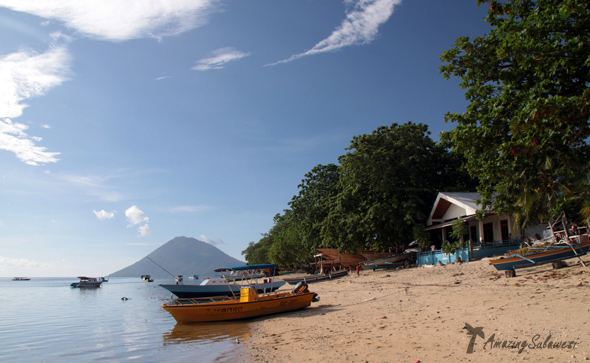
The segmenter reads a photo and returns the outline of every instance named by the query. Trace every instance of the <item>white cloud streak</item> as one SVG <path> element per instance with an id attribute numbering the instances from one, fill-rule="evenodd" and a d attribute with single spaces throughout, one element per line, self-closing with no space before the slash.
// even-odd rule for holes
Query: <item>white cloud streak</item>
<path id="1" fill-rule="evenodd" d="M 200 240 L 207 243 L 215 246 L 216 245 L 224 244 L 224 242 L 220 239 L 218 238 L 214 239 L 210 238 L 204 235 L 200 235 Z"/>
<path id="2" fill-rule="evenodd" d="M 100 210 L 100 211 L 93 210 L 93 212 L 98 219 L 101 220 L 106 220 L 114 218 L 115 214 L 115 211 L 111 212 L 108 212 L 104 210 Z"/>
<path id="3" fill-rule="evenodd" d="M 186 206 L 178 206 L 170 208 L 170 212 L 173 213 L 187 213 L 204 212 L 211 211 L 213 208 L 209 206 L 205 205 L 188 205 Z"/>
<path id="4" fill-rule="evenodd" d="M 327 38 L 318 43 L 311 49 L 303 53 L 296 54 L 287 59 L 266 65 L 270 66 L 288 62 L 307 56 L 322 53 L 334 51 L 349 46 L 366 44 L 372 42 L 378 34 L 379 27 L 387 21 L 393 13 L 395 5 L 401 4 L 401 0 L 362 0 L 352 1 L 348 0 L 344 3 L 354 5 L 351 11 L 347 12 L 346 18 L 336 30 Z"/>
<path id="5" fill-rule="evenodd" d="M 35 261 L 22 258 L 11 258 L 0 256 L 0 265 L 4 268 L 8 267 L 13 268 L 35 268 L 46 267 L 47 265 L 42 264 Z"/>
<path id="6" fill-rule="evenodd" d="M 250 53 L 246 53 L 238 50 L 232 47 L 227 47 L 218 49 L 213 52 L 211 57 L 205 58 L 197 61 L 197 65 L 191 68 L 192 70 L 205 71 L 215 69 L 223 69 L 226 63 L 238 60 L 242 58 L 246 57 L 250 55 Z"/>
<path id="7" fill-rule="evenodd" d="M 24 12 L 48 19 L 60 21 L 83 36 L 102 40 L 119 41 L 149 37 L 158 38 L 179 34 L 206 24 L 211 13 L 219 9 L 221 5 L 221 0 L 101 0 L 0 0 L 0 5 L 16 11 Z"/>
<path id="8" fill-rule="evenodd" d="M 65 47 L 52 47 L 46 52 L 41 54 L 25 49 L 18 52 L 0 57 L 0 149 L 6 150 L 15 153 L 18 159 L 29 165 L 36 166 L 47 163 L 54 163 L 58 161 L 57 156 L 60 152 L 49 152 L 35 144 L 43 139 L 35 136 L 29 137 L 25 131 L 29 127 L 21 123 L 15 122 L 10 118 L 20 117 L 27 105 L 24 101 L 31 98 L 43 95 L 50 89 L 59 85 L 66 80 L 66 75 L 69 71 L 70 56 Z"/>

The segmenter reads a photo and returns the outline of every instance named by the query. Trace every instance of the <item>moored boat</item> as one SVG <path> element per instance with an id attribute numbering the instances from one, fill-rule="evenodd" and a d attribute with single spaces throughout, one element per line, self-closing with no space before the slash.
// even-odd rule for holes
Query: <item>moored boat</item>
<path id="1" fill-rule="evenodd" d="M 103 281 L 99 278 L 82 276 L 79 276 L 80 281 L 75 283 L 71 283 L 70 287 L 79 288 L 96 288 L 100 287 Z"/>
<path id="2" fill-rule="evenodd" d="M 504 257 L 490 260 L 490 264 L 500 271 L 508 271 L 520 268 L 524 268 L 542 264 L 555 262 L 582 256 L 587 254 L 590 248 L 590 242 L 587 234 L 571 237 L 572 243 L 568 244 L 558 245 L 554 244 L 544 248 L 532 248 L 528 249 L 527 253 L 521 253 L 513 252 Z"/>
<path id="3" fill-rule="evenodd" d="M 298 277 L 286 278 L 282 279 L 291 285 L 295 285 L 301 282 L 311 283 L 329 280 L 346 276 L 348 275 L 348 270 L 342 270 L 344 271 L 331 272 L 321 275 L 307 275 Z"/>
<path id="4" fill-rule="evenodd" d="M 307 285 L 302 283 L 291 291 L 269 293 L 260 295 L 253 286 L 246 286 L 241 288 L 239 297 L 233 298 L 216 298 L 182 299 L 172 300 L 163 304 L 163 309 L 169 312 L 178 323 L 191 323 L 221 321 L 243 319 L 303 309 L 310 306 L 311 302 L 318 300 L 317 295 L 307 289 Z"/>
<path id="5" fill-rule="evenodd" d="M 229 296 L 239 296 L 241 287 L 247 285 L 253 286 L 257 293 L 264 293 L 273 292 L 286 284 L 284 280 L 271 277 L 260 280 L 253 277 L 252 271 L 268 269 L 272 271 L 276 268 L 276 264 L 258 264 L 256 265 L 248 265 L 229 267 L 216 269 L 215 272 L 222 272 L 222 278 L 214 279 L 205 279 L 199 284 L 184 284 L 180 277 L 176 279 L 176 284 L 162 284 L 158 285 L 174 294 L 179 298 L 193 298 L 206 297 Z M 225 277 L 232 273 L 235 279 L 229 280 Z M 243 276 L 239 277 L 235 272 L 241 272 Z"/>
<path id="6" fill-rule="evenodd" d="M 30 278 L 26 277 L 15 277 L 11 280 L 14 281 L 30 281 Z"/>

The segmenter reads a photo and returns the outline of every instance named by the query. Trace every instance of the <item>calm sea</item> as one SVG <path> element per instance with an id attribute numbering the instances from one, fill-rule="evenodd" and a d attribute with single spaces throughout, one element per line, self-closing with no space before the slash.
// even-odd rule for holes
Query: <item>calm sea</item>
<path id="1" fill-rule="evenodd" d="M 143 282 L 138 278 L 112 278 L 98 289 L 85 289 L 71 288 L 69 284 L 79 280 L 75 278 L 33 278 L 29 281 L 14 281 L 10 278 L 0 278 L 0 362 L 120 362 L 125 361 L 148 362 L 213 362 L 240 361 L 239 354 L 244 347 L 243 343 L 247 342 L 250 335 L 249 321 L 183 325 L 178 323 L 165 311 L 161 309 L 162 299 L 170 298 L 171 294 L 157 284 L 173 282 L 164 280 L 149 283 Z"/>

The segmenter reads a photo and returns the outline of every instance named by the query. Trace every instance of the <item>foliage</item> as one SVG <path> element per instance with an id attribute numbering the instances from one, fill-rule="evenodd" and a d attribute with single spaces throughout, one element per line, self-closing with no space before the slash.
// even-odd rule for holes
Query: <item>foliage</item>
<path id="1" fill-rule="evenodd" d="M 456 183 L 457 179 L 452 176 L 459 173 L 456 168 L 450 167 L 457 159 L 453 159 L 445 148 L 431 140 L 427 125 L 409 122 L 402 125 L 395 123 L 388 127 L 382 126 L 369 135 L 354 136 L 348 153 L 340 157 L 340 192 L 334 199 L 331 210 L 323 224 L 322 235 L 326 241 L 343 250 L 354 252 L 365 248 L 384 249 L 409 243 L 413 236 L 413 226 L 424 225 L 433 202 L 438 191 Z"/>
<path id="2" fill-rule="evenodd" d="M 334 199 L 339 194 L 339 173 L 338 166 L 334 164 L 318 165 L 306 174 L 300 185 L 298 185 L 299 193 L 288 203 L 291 208 L 292 218 L 297 221 L 296 225 L 300 246 L 308 252 L 311 257 L 317 248 L 324 245 L 320 235 L 322 223 L 329 213 Z"/>
<path id="3" fill-rule="evenodd" d="M 268 233 L 260 240 L 263 244 L 260 248 L 265 250 L 267 261 L 275 263 L 282 267 L 298 267 L 311 260 L 316 249 L 322 245 L 320 234 L 321 224 L 329 212 L 331 200 L 338 194 L 339 168 L 334 164 L 327 165 L 318 165 L 306 174 L 300 185 L 298 185 L 299 192 L 289 203 L 290 209 L 285 210 L 283 214 L 277 214 L 274 219 L 275 224 Z M 253 263 L 249 258 L 248 254 L 246 258 L 249 263 Z M 256 258 L 259 256 L 253 253 L 251 257 Z M 258 250 L 252 247 L 253 252 Z"/>
<path id="4" fill-rule="evenodd" d="M 422 250 L 428 249 L 431 245 L 430 238 L 423 226 L 422 226 L 417 225 L 413 227 L 413 234 L 414 238 L 417 242 L 419 248 Z"/>
<path id="5" fill-rule="evenodd" d="M 464 241 L 463 236 L 467 234 L 469 232 L 468 227 L 468 225 L 458 218 L 457 220 L 453 221 L 452 225 L 452 229 L 450 234 L 453 238 L 462 242 Z"/>
<path id="6" fill-rule="evenodd" d="M 290 267 L 288 268 L 300 267 L 303 263 L 307 262 L 313 254 L 313 250 L 308 250 L 301 244 L 300 221 L 296 219 L 291 210 L 286 210 L 284 215 L 275 215 L 275 223 L 270 232 L 273 242 L 268 252 L 271 262 L 275 263 L 281 267 Z"/>
<path id="7" fill-rule="evenodd" d="M 464 247 L 466 242 L 462 241 L 450 242 L 448 240 L 444 240 L 442 246 L 442 251 L 447 254 L 453 254 L 458 250 Z"/>
<path id="8" fill-rule="evenodd" d="M 257 242 L 251 241 L 246 249 L 240 253 L 244 256 L 248 264 L 261 264 L 270 263 L 270 258 L 268 254 L 269 249 L 272 245 L 272 240 L 269 234 L 262 234 L 262 238 Z"/>
<path id="9" fill-rule="evenodd" d="M 590 3 L 585 0 L 479 0 L 478 4 L 491 4 L 486 20 L 491 27 L 490 33 L 473 39 L 462 37 L 457 40 L 453 48 L 443 54 L 441 72 L 446 79 L 453 75 L 459 77 L 469 104 L 464 113 L 447 113 L 446 120 L 458 123 L 455 129 L 443 135 L 442 139 L 465 157 L 467 170 L 478 181 L 483 207 L 492 207 L 495 212 L 517 215 L 518 227 L 524 227 L 552 217 L 566 207 L 573 192 L 573 187 L 588 175 L 590 151 L 589 145 L 590 93 Z"/>

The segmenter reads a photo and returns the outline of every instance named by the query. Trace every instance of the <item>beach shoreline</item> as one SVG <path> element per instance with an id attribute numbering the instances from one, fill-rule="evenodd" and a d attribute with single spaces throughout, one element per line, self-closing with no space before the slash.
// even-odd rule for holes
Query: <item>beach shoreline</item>
<path id="1" fill-rule="evenodd" d="M 517 276 L 509 279 L 494 269 L 486 260 L 467 263 L 396 270 L 361 271 L 360 277 L 355 272 L 343 278 L 309 285 L 310 290 L 318 293 L 321 300 L 305 310 L 257 319 L 252 325 L 251 336 L 242 358 L 249 362 L 287 362 L 296 361 L 321 362 L 364 362 L 511 361 L 515 360 L 573 362 L 590 360 L 590 325 L 587 321 L 590 315 L 590 261 L 586 255 L 583 260 L 589 267 L 583 267 L 576 258 L 568 260 L 568 267 L 554 270 L 550 264 L 517 270 Z"/>

